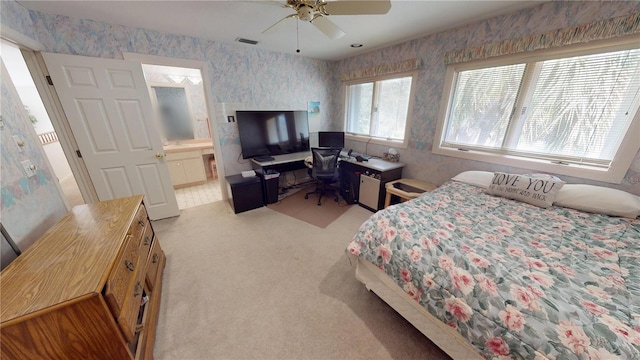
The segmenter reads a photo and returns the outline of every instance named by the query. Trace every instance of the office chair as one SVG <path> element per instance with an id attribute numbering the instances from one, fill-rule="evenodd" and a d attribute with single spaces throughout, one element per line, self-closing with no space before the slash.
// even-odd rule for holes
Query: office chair
<path id="1" fill-rule="evenodd" d="M 338 159 L 340 154 L 341 148 L 312 148 L 313 168 L 309 170 L 311 177 L 315 179 L 319 182 L 315 190 L 304 195 L 307 200 L 310 194 L 319 193 L 319 196 L 317 205 L 320 206 L 322 197 L 326 192 L 333 190 L 335 198 L 334 201 L 339 202 L 339 194 L 338 190 L 334 188 L 330 188 L 330 184 L 337 182 L 339 178 L 338 165 Z"/>

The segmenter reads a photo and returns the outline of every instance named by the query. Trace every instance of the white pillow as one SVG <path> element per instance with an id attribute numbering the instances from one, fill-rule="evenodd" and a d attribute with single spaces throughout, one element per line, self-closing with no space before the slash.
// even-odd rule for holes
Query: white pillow
<path id="1" fill-rule="evenodd" d="M 526 173 L 528 174 L 524 174 L 524 176 L 535 178 L 551 179 L 552 180 L 561 181 L 562 179 L 554 175 L 543 173 Z"/>
<path id="2" fill-rule="evenodd" d="M 452 178 L 452 180 L 476 186 L 487 189 L 491 183 L 494 175 L 493 172 L 483 171 L 466 171 L 459 174 Z"/>
<path id="3" fill-rule="evenodd" d="M 580 184 L 565 184 L 555 198 L 554 205 L 566 207 L 584 211 L 622 217 L 635 218 L 640 216 L 640 197 L 634 195 L 620 190 L 592 185 Z"/>
<path id="4" fill-rule="evenodd" d="M 524 202 L 544 208 L 550 207 L 554 201 L 557 194 L 564 184 L 564 181 L 558 181 L 547 178 L 531 177 L 518 174 L 511 174 L 499 172 L 495 172 L 487 193 Z"/>

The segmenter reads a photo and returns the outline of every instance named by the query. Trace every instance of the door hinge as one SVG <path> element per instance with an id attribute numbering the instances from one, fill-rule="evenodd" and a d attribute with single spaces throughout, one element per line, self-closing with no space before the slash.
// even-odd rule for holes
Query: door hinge
<path id="1" fill-rule="evenodd" d="M 49 85 L 53 85 L 53 82 L 51 76 L 47 75 L 46 78 L 47 82 Z"/>
<path id="2" fill-rule="evenodd" d="M 82 156 L 80 150 L 76 150 L 76 155 L 77 153 L 78 158 L 82 158 Z"/>

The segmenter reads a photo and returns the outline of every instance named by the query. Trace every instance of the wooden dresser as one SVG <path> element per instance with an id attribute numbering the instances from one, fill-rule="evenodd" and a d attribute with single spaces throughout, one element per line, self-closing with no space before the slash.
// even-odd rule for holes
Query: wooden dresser
<path id="1" fill-rule="evenodd" d="M 165 264 L 165 257 L 148 218 L 141 196 L 123 198 L 75 207 L 19 257 L 0 273 L 0 358 L 4 359 L 152 359 L 156 328 L 159 311 L 163 269 Z"/>

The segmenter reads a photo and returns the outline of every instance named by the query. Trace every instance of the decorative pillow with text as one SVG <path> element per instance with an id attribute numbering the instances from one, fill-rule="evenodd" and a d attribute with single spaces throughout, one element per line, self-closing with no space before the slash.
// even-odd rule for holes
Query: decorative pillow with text
<path id="1" fill-rule="evenodd" d="M 560 181 L 547 178 L 533 177 L 517 174 L 511 174 L 499 172 L 495 172 L 487 193 L 524 202 L 544 208 L 551 207 L 558 192 L 566 182 Z"/>

